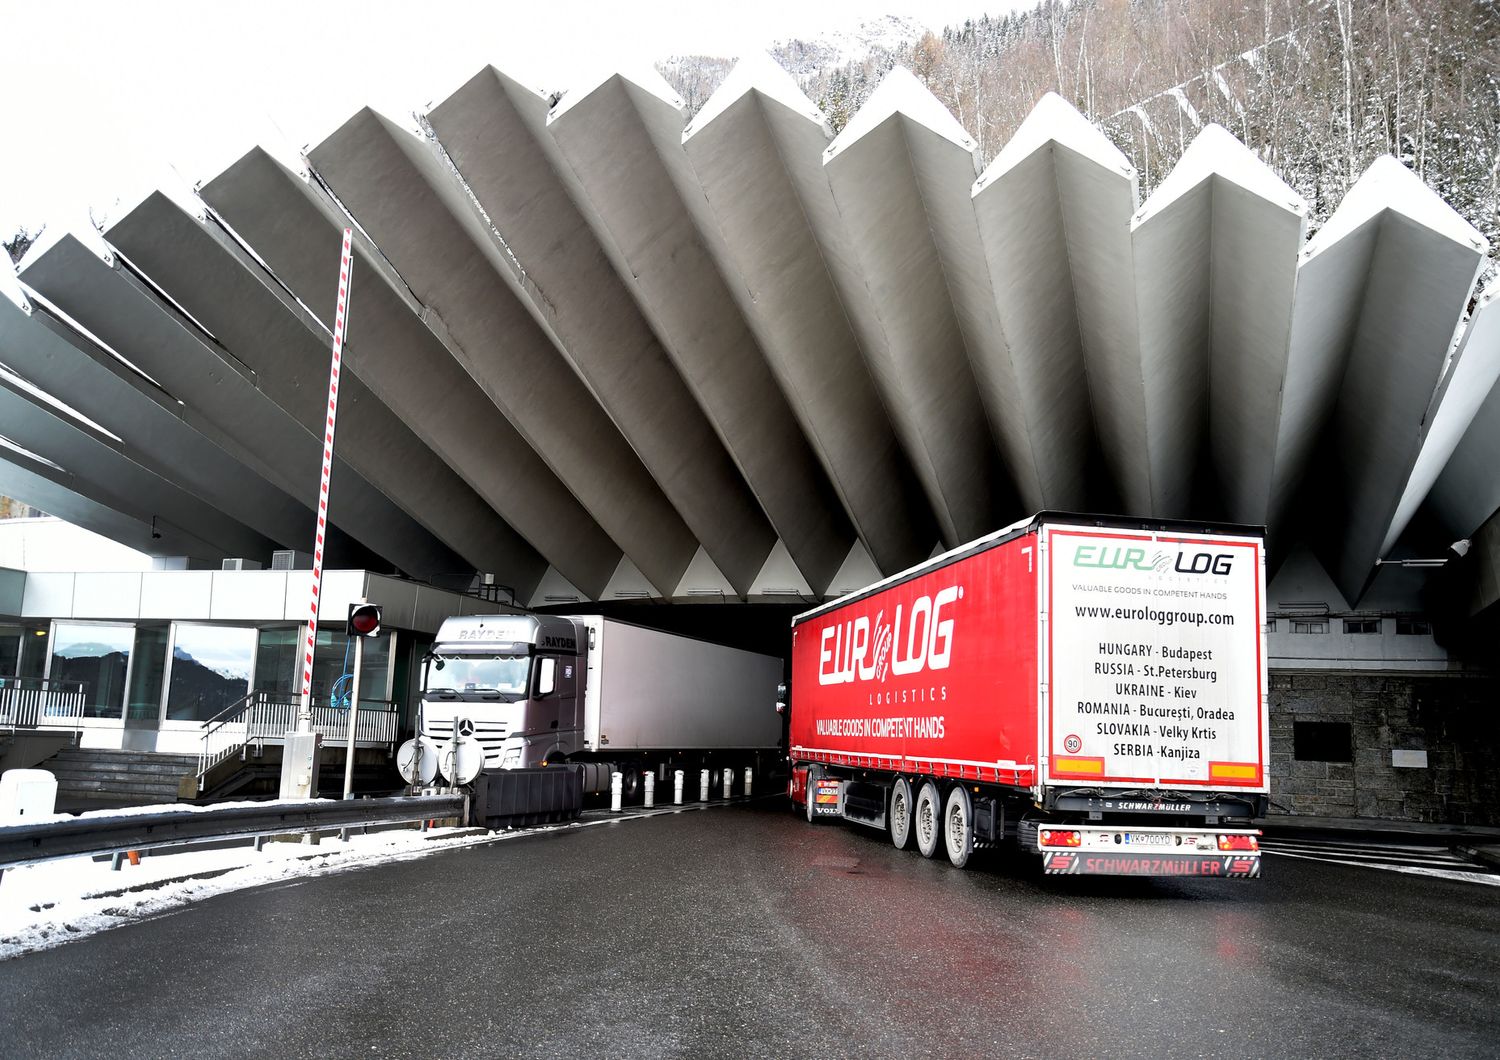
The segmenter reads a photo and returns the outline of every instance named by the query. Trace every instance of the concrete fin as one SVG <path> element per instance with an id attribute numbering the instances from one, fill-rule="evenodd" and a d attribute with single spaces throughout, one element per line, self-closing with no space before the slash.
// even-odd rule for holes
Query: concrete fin
<path id="1" fill-rule="evenodd" d="M 1327 222 L 1309 241 L 1303 255 L 1305 260 L 1315 257 L 1347 237 L 1364 224 L 1386 210 L 1394 211 L 1441 236 L 1466 245 L 1483 254 L 1488 253 L 1489 243 L 1478 231 L 1451 208 L 1411 170 L 1390 155 L 1376 159 L 1350 189 Z"/>
<path id="2" fill-rule="evenodd" d="M 891 69 L 874 92 L 825 151 L 825 161 L 843 152 L 852 144 L 872 132 L 892 116 L 899 114 L 955 144 L 974 155 L 976 176 L 978 172 L 977 143 L 965 130 L 943 103 L 907 67 L 897 66 Z"/>
<path id="3" fill-rule="evenodd" d="M 613 575 L 610 579 L 599 599 L 603 601 L 623 599 L 658 599 L 662 597 L 662 593 L 650 583 L 631 560 L 627 557 L 622 556 Z"/>
<path id="4" fill-rule="evenodd" d="M 588 597 L 559 573 L 554 566 L 548 565 L 528 605 L 532 608 L 587 602 Z"/>
<path id="5" fill-rule="evenodd" d="M 836 574 L 831 584 L 827 595 L 835 597 L 850 594 L 882 580 L 882 575 L 862 542 L 856 540 L 851 547 L 848 555 Z"/>
<path id="6" fill-rule="evenodd" d="M 751 587 L 749 595 L 757 596 L 814 597 L 813 590 L 794 562 L 785 545 L 778 538 L 770 554 Z"/>
<path id="7" fill-rule="evenodd" d="M 832 138 L 833 133 L 824 114 L 801 89 L 790 74 L 765 52 L 752 51 L 738 61 L 729 74 L 685 128 L 682 137 L 684 144 L 744 96 L 754 93 L 763 96 L 816 123 Z"/>
<path id="8" fill-rule="evenodd" d="M 1132 219 L 1132 225 L 1137 226 L 1176 203 L 1205 181 L 1215 176 L 1231 181 L 1252 194 L 1281 205 L 1299 215 L 1306 215 L 1306 201 L 1279 177 L 1247 147 L 1222 126 L 1210 124 L 1198 134 L 1168 175 Z"/>
<path id="9" fill-rule="evenodd" d="M 708 596 L 737 597 L 736 591 L 700 545 L 689 564 L 673 595 L 677 597 L 703 597 Z"/>
<path id="10" fill-rule="evenodd" d="M 1496 303 L 1500 281 L 1495 281 L 1484 291 L 1433 403 L 1434 409 L 1424 421 L 1426 428 L 1421 450 L 1408 480 L 1394 518 L 1381 545 L 1380 556 L 1387 555 L 1446 467 L 1486 400 L 1496 389 L 1500 376 L 1500 307 Z"/>
<path id="11" fill-rule="evenodd" d="M 1058 94 L 1047 92 L 976 181 L 974 192 L 1004 176 L 1036 152 L 1056 142 L 1103 168 L 1116 171 L 1134 182 L 1138 173 L 1125 156 L 1098 127 Z"/>

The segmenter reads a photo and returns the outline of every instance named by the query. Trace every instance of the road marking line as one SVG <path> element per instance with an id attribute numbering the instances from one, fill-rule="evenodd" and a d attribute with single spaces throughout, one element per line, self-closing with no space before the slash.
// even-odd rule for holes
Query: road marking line
<path id="1" fill-rule="evenodd" d="M 1380 864 L 1348 859 L 1296 853 L 1278 850 L 1266 850 L 1265 853 L 1303 860 L 1309 860 L 1434 877 L 1495 886 L 1500 886 L 1500 875 L 1485 873 L 1392 864 Z"/>

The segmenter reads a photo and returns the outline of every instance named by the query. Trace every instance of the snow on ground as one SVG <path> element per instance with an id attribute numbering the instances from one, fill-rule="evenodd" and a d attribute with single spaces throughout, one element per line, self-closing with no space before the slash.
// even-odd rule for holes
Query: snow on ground
<path id="1" fill-rule="evenodd" d="M 576 828 L 729 804 L 716 802 L 593 816 L 569 824 L 491 833 L 473 828 L 393 829 L 365 834 L 354 831 L 347 842 L 325 836 L 317 846 L 295 841 L 267 842 L 258 853 L 249 841 L 211 849 L 175 848 L 141 852 L 140 865 L 123 862 L 120 871 L 111 870 L 111 859 L 69 858 L 5 871 L 0 880 L 0 960 L 55 947 L 107 929 L 164 915 L 218 894 L 285 881 L 304 879 L 418 858 L 453 849 L 508 840 L 563 828 Z M 88 817 L 162 810 L 159 806 L 90 813 Z"/>

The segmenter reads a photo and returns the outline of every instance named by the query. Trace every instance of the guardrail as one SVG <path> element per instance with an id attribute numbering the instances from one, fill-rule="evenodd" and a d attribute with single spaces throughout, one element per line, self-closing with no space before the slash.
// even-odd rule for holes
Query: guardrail
<path id="1" fill-rule="evenodd" d="M 227 839 L 303 833 L 369 825 L 394 824 L 467 815 L 468 797 L 460 794 L 389 797 L 357 800 L 282 801 L 202 810 L 168 810 L 152 813 L 80 818 L 0 827 L 0 871 L 61 858 L 153 849 Z"/>

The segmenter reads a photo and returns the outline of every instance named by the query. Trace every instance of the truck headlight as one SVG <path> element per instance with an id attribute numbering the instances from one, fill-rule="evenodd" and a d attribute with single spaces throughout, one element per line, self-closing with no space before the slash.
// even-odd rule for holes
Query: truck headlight
<path id="1" fill-rule="evenodd" d="M 518 767 L 521 762 L 523 750 L 521 746 L 511 746 L 503 749 L 500 768 L 511 768 Z"/>

